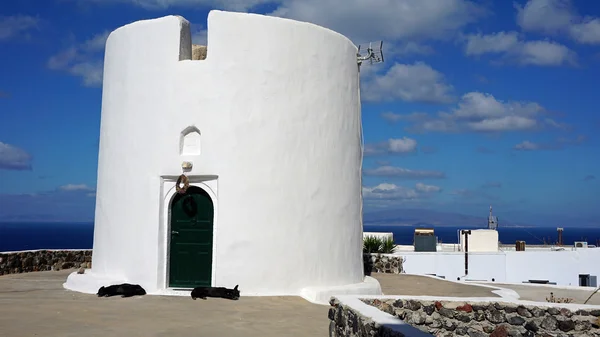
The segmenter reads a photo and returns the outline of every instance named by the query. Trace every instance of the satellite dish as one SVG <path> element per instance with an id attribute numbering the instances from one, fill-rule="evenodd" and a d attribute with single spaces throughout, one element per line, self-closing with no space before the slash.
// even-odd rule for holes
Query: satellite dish
<path id="1" fill-rule="evenodd" d="M 378 41 L 374 42 L 370 42 L 366 48 L 366 52 L 361 55 L 361 47 L 364 50 L 363 46 L 361 45 L 358 46 L 357 58 L 358 66 L 362 65 L 363 61 L 367 61 L 371 64 L 384 62 L 383 52 L 382 49 L 383 41 Z"/>

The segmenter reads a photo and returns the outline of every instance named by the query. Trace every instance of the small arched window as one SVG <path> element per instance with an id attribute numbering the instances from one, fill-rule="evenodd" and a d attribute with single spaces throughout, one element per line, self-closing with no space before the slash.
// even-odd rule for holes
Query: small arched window
<path id="1" fill-rule="evenodd" d="M 201 155 L 201 134 L 198 128 L 194 126 L 189 126 L 182 131 L 180 137 L 180 155 Z"/>

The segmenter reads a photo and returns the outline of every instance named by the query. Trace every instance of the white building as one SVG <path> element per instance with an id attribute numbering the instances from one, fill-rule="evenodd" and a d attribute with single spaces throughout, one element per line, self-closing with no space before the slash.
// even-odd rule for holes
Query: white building
<path id="1" fill-rule="evenodd" d="M 513 283 L 520 284 L 532 281 L 543 281 L 560 286 L 582 286 L 582 279 L 589 279 L 586 284 L 597 286 L 597 279 L 600 274 L 600 249 L 594 248 L 568 248 L 558 251 L 527 248 L 523 251 L 472 252 L 467 254 L 468 268 L 465 264 L 465 252 L 440 251 L 436 252 L 415 252 L 403 250 L 399 250 L 393 255 L 404 257 L 403 269 L 407 274 L 434 275 L 450 280 L 463 280 L 490 281 L 501 283 Z M 465 274 L 465 269 L 469 270 Z"/>
<path id="2" fill-rule="evenodd" d="M 193 60 L 189 22 L 180 17 L 172 16 L 132 23 L 113 31 L 106 42 L 94 240 L 92 269 L 83 275 L 71 274 L 64 286 L 68 289 L 94 294 L 100 286 L 120 282 L 139 283 L 151 294 L 190 294 L 177 291 L 199 285 L 232 287 L 238 284 L 242 295 L 300 295 L 323 304 L 334 293 L 381 294 L 377 281 L 363 277 L 362 252 L 362 198 L 361 194 L 362 136 L 357 47 L 344 36 L 316 25 L 261 15 L 212 11 L 208 17 L 208 44 L 206 60 Z M 190 187 L 186 194 L 178 194 L 174 186 L 185 161 L 194 165 L 184 173 L 190 178 Z"/>
<path id="3" fill-rule="evenodd" d="M 468 239 L 468 252 L 498 252 L 499 248 L 499 235 L 497 230 L 487 229 L 473 229 L 469 230 Z M 466 251 L 466 246 L 467 242 L 465 239 L 465 235 L 461 233 L 459 243 L 460 241 L 460 249 L 462 252 Z"/>

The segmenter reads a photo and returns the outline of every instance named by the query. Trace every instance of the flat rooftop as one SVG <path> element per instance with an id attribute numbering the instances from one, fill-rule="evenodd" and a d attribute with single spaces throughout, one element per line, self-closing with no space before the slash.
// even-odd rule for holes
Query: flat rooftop
<path id="1" fill-rule="evenodd" d="M 238 301 L 219 299 L 193 300 L 189 297 L 169 296 L 147 296 L 127 298 L 116 297 L 100 298 L 63 289 L 62 284 L 71 270 L 16 274 L 0 276 L 0 307 L 4 308 L 0 317 L 1 334 L 7 336 L 82 336 L 179 336 L 229 336 L 327 336 L 329 321 L 327 316 L 328 306 L 312 304 L 299 297 L 243 297 Z M 384 274 L 375 273 L 371 276 L 379 280 L 385 295 L 412 295 L 470 297 L 499 297 L 491 289 L 473 284 L 463 284 L 424 276 Z M 514 289 L 523 294 L 522 298 L 544 302 L 550 287 L 489 284 Z M 553 289 L 556 297 L 576 297 L 580 302 L 589 296 L 589 291 Z M 600 303 L 600 296 L 590 302 L 596 304 Z"/>

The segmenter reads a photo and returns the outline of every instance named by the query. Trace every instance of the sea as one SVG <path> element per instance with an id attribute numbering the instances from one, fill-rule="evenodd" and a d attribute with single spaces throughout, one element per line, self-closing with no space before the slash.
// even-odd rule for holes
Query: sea
<path id="1" fill-rule="evenodd" d="M 88 222 L 82 223 L 41 223 L 9 222 L 0 224 L 0 252 L 42 249 L 92 249 L 93 243 L 93 223 Z M 555 227 L 498 227 L 500 243 L 513 244 L 518 240 L 522 240 L 529 244 L 536 244 L 553 243 L 557 241 L 557 232 Z M 409 245 L 413 243 L 413 236 L 415 228 L 424 226 L 385 226 L 364 224 L 364 232 L 393 232 L 395 244 L 404 244 Z M 569 245 L 576 241 L 586 241 L 590 244 L 595 245 L 600 241 L 600 228 L 587 228 L 565 227 L 563 233 L 563 243 Z M 458 243 L 458 229 L 477 229 L 473 227 L 465 228 L 446 226 L 432 226 L 439 241 L 446 243 Z"/>

